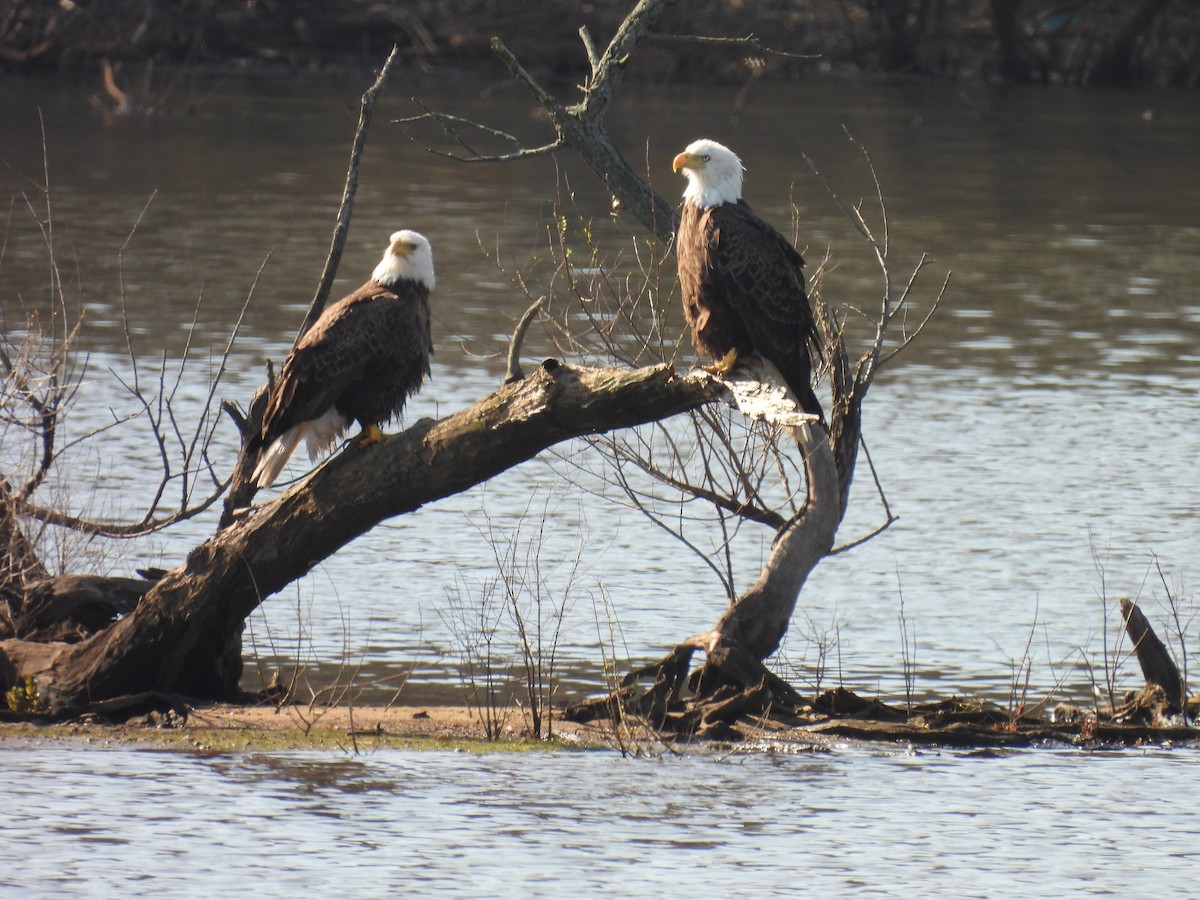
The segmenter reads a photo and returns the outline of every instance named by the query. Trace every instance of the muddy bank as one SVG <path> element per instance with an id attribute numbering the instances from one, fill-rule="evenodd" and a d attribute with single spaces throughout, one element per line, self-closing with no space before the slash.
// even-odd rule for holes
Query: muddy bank
<path id="1" fill-rule="evenodd" d="M 121 721 L 110 721 L 94 715 L 72 722 L 0 721 L 0 741 L 79 741 L 102 745 L 136 744 L 213 751 L 302 749 L 343 749 L 347 751 L 382 746 L 452 750 L 474 745 L 478 749 L 514 750 L 522 746 L 603 745 L 603 732 L 597 727 L 555 722 L 550 742 L 534 740 L 516 712 L 504 724 L 497 740 L 487 741 L 484 723 L 467 708 L 459 706 L 416 706 L 311 708 L 301 705 L 259 705 L 207 704 L 180 710 L 153 711 Z"/>
<path id="2" fill-rule="evenodd" d="M 654 82 L 750 83 L 761 78 L 791 80 L 834 74 L 896 75 L 1018 83 L 1196 86 L 1200 81 L 1200 7 L 1177 0 L 1143 0 L 1139 3 L 1099 2 L 1068 7 L 1045 0 L 1001 0 L 932 4 L 910 0 L 818 1 L 800 6 L 780 0 L 753 3 L 699 0 L 678 3 L 664 17 L 655 36 L 630 64 L 630 78 Z M 227 71 L 360 70 L 378 65 L 395 43 L 407 65 L 424 70 L 496 66 L 488 41 L 496 35 L 532 70 L 573 85 L 588 69 L 578 29 L 586 27 L 598 46 L 604 46 L 634 4 L 631 0 L 549 0 L 539 3 L 468 0 L 389 2 L 299 0 L 289 3 L 184 1 L 176 4 L 148 4 L 135 0 L 45 3 L 40 0 L 0 1 L 0 67 L 10 72 L 58 70 L 82 75 L 98 73 L 103 62 L 139 70 L 152 64 Z M 697 36 L 742 38 L 724 45 L 692 39 Z"/>
<path id="3" fill-rule="evenodd" d="M 827 693 L 798 715 L 745 716 L 719 741 L 667 734 L 642 722 L 600 720 L 584 723 L 555 718 L 548 739 L 537 739 L 522 714 L 514 709 L 503 717 L 497 738 L 489 741 L 484 721 L 475 711 L 461 706 L 380 706 L 316 708 L 299 705 L 200 705 L 180 711 L 154 711 L 116 722 L 93 716 L 73 722 L 0 721 L 0 741 L 81 741 L 96 746 L 143 745 L 207 752 L 319 749 L 354 752 L 383 747 L 438 750 L 511 751 L 560 748 L 609 749 L 637 755 L 723 746 L 750 752 L 786 748 L 822 749 L 847 740 L 861 743 L 963 748 L 1074 747 L 1089 749 L 1152 745 L 1193 746 L 1200 744 L 1200 731 L 1167 719 L 1137 716 L 1119 721 L 1065 704 L 1045 713 L 1006 710 L 994 704 L 955 699 L 905 708 L 868 700 L 841 689 Z"/>

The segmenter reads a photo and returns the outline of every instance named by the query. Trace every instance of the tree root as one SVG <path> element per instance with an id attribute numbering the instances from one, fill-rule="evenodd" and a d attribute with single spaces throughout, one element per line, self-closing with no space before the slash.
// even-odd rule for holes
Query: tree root
<path id="1" fill-rule="evenodd" d="M 838 736 L 862 740 L 898 740 L 934 746 L 1027 746 L 1048 743 L 1082 746 L 1127 746 L 1149 741 L 1197 742 L 1200 730 L 1168 723 L 1169 699 L 1157 684 L 1135 696 L 1121 709 L 1108 713 L 1083 710 L 1066 703 L 1059 704 L 1048 717 L 1022 706 L 1009 710 L 992 703 L 955 698 L 901 707 L 860 696 L 841 686 L 807 699 L 741 647 L 710 634 L 687 639 L 658 661 L 630 672 L 611 693 L 565 709 L 562 717 L 573 722 L 634 722 L 650 727 L 662 738 L 691 738 L 737 742 L 757 734 Z M 697 650 L 706 651 L 705 665 L 689 672 L 691 659 Z M 1200 714 L 1200 696 L 1189 703 L 1189 714 Z"/>
<path id="2" fill-rule="evenodd" d="M 691 658 L 696 648 L 684 643 L 677 646 L 662 660 L 632 671 L 623 678 L 620 685 L 604 697 L 592 699 L 565 709 L 563 715 L 567 720 L 582 723 L 604 719 L 619 722 L 632 718 L 647 720 L 654 728 L 663 728 L 668 722 L 669 714 L 676 713 L 682 704 L 681 695 Z M 652 676 L 655 683 L 647 690 L 639 691 L 639 683 Z"/>
<path id="3" fill-rule="evenodd" d="M 682 642 L 661 660 L 630 672 L 616 689 L 607 695 L 570 707 L 563 712 L 569 721 L 584 722 L 606 719 L 617 722 L 638 718 L 662 733 L 722 740 L 740 740 L 743 736 L 733 724 L 748 717 L 764 715 L 771 711 L 784 716 L 809 704 L 790 684 L 770 671 L 748 651 L 728 641 L 710 643 L 711 636 L 701 636 Z M 693 653 L 699 649 L 707 651 L 705 666 L 688 674 Z M 642 685 L 651 678 L 653 683 L 647 688 Z"/>
<path id="4" fill-rule="evenodd" d="M 51 710 L 39 708 L 36 696 L 31 696 L 29 708 L 22 710 L 7 710 L 0 706 L 0 721 L 48 721 L 59 722 L 77 720 L 99 720 L 112 723 L 120 723 L 141 715 L 155 716 L 157 720 L 174 724 L 185 724 L 192 709 L 183 697 L 172 693 L 157 691 L 148 691 L 129 694 L 75 706 Z"/>

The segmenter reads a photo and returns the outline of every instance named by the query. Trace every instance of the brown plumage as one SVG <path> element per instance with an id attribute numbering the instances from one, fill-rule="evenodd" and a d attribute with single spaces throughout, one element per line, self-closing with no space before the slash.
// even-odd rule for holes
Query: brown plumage
<path id="1" fill-rule="evenodd" d="M 379 426 L 401 414 L 409 396 L 416 392 L 429 374 L 432 349 L 429 297 L 434 284 L 432 257 L 428 241 L 416 232 L 402 231 L 392 235 L 388 250 L 369 282 L 327 308 L 288 356 L 273 386 L 260 430 L 250 450 L 261 454 L 253 479 L 260 488 L 273 484 L 302 438 L 306 441 L 311 459 L 333 444 L 354 420 L 364 429 L 363 443 L 379 440 Z"/>
<path id="2" fill-rule="evenodd" d="M 805 412 L 824 417 L 821 406 L 812 388 L 812 355 L 820 355 L 819 333 L 807 297 L 803 258 L 777 230 L 759 216 L 741 199 L 742 166 L 735 154 L 716 142 L 705 140 L 694 142 L 673 160 L 675 171 L 683 170 L 689 181 L 676 240 L 678 271 L 686 318 L 697 350 L 724 361 L 732 351 L 739 357 L 757 353 L 776 367 Z"/>

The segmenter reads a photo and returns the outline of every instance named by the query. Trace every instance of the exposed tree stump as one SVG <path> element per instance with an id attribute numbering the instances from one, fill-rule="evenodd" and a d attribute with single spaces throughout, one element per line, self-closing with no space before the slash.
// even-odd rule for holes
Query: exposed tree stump
<path id="1" fill-rule="evenodd" d="M 1147 686 L 1140 697 L 1126 707 L 1141 710 L 1158 708 L 1168 715 L 1177 715 L 1185 709 L 1186 699 L 1186 689 L 1183 678 L 1168 649 L 1154 631 L 1149 621 L 1134 602 L 1128 598 L 1122 596 L 1120 604 L 1126 630 L 1131 640 Z"/>

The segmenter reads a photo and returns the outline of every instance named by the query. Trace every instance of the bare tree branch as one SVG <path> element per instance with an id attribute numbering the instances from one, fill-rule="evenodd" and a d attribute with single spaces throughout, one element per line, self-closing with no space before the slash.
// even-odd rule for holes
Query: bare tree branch
<path id="1" fill-rule="evenodd" d="M 657 32 L 649 32 L 645 35 L 647 39 L 665 43 L 689 43 L 704 46 L 725 46 L 742 47 L 769 55 L 787 59 L 810 61 L 820 59 L 822 54 L 801 54 L 787 51 L 765 45 L 752 33 L 739 37 L 695 35 L 672 34 Z"/>
<path id="2" fill-rule="evenodd" d="M 34 411 L 20 427 L 37 435 L 42 449 L 38 463 L 20 491 L 11 496 L 13 513 L 26 519 L 86 534 L 128 538 L 148 534 L 201 514 L 215 503 L 229 483 L 218 478 L 207 450 L 214 434 L 216 392 L 227 367 L 230 353 L 262 273 L 261 267 L 224 348 L 202 408 L 187 415 L 196 422 L 194 428 L 185 427 L 176 404 L 199 320 L 200 299 L 178 365 L 172 365 L 165 352 L 159 360 L 152 389 L 146 380 L 129 321 L 124 284 L 124 258 L 152 201 L 151 195 L 119 250 L 121 312 L 131 375 L 128 379 L 111 366 L 108 371 L 136 402 L 138 408 L 59 445 L 57 423 L 82 385 L 81 373 L 72 374 L 74 344 L 79 328 L 78 322 L 53 340 L 29 327 L 26 344 L 49 341 L 47 370 L 35 386 L 29 379 L 36 349 L 25 351 L 17 361 L 1 346 L 0 360 L 9 388 Z M 51 469 L 68 451 L 94 439 L 110 429 L 142 417 L 147 421 L 162 472 L 141 518 L 134 522 L 100 521 L 34 501 L 33 496 Z M 192 499 L 201 473 L 210 481 L 210 492 L 197 502 Z M 174 483 L 179 487 L 178 503 L 164 515 L 164 499 Z"/>
<path id="3" fill-rule="evenodd" d="M 434 121 L 462 148 L 468 150 L 470 160 L 504 162 L 542 154 L 568 146 L 576 151 L 608 189 L 640 223 L 663 241 L 669 242 L 674 232 L 677 217 L 673 206 L 648 186 L 635 172 L 608 136 L 604 120 L 629 58 L 671 0 L 639 0 L 599 58 L 586 85 L 580 102 L 569 106 L 563 105 L 538 83 L 499 38 L 492 38 L 492 49 L 514 77 L 546 110 L 557 136 L 529 151 L 517 138 L 472 122 L 427 110 L 424 115 L 399 121 L 410 124 L 424 120 Z M 510 153 L 487 156 L 472 150 L 456 128 L 446 130 L 450 124 L 467 126 L 503 139 L 517 148 Z M 596 54 L 589 51 L 589 62 Z"/>
<path id="4" fill-rule="evenodd" d="M 526 310 L 519 321 L 510 342 L 504 383 L 508 384 L 520 380 L 525 377 L 520 365 L 520 357 L 521 347 L 526 333 L 536 317 L 540 313 L 546 302 L 546 297 L 541 297 Z"/>
<path id="5" fill-rule="evenodd" d="M 549 154 L 565 144 L 559 139 L 538 147 L 528 148 L 515 136 L 464 118 L 431 110 L 422 102 L 414 98 L 413 102 L 426 111 L 422 114 L 393 120 L 393 124 L 413 124 L 429 119 L 440 126 L 444 133 L 470 155 L 462 156 L 423 146 L 427 152 L 452 160 L 471 163 L 487 163 L 508 162 Z M 455 126 L 467 126 L 490 137 L 499 139 L 516 147 L 514 151 L 504 154 L 485 154 L 475 149 Z M 410 141 L 417 142 L 410 135 Z"/>
<path id="6" fill-rule="evenodd" d="M 314 298 L 294 341 L 294 347 L 321 315 L 332 287 L 348 233 L 357 189 L 359 167 L 373 110 L 378 96 L 385 84 L 399 49 L 394 45 L 372 86 L 362 96 L 360 104 L 360 114 L 353 142 L 343 195 L 336 222 L 329 252 Z"/>

